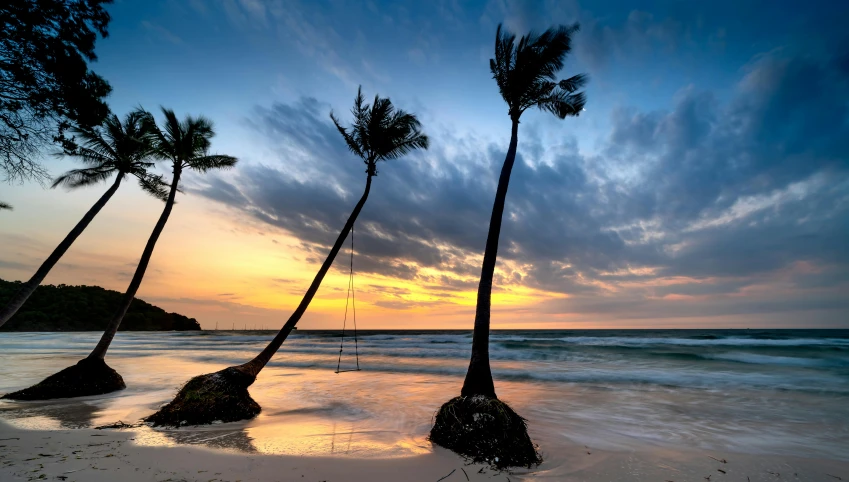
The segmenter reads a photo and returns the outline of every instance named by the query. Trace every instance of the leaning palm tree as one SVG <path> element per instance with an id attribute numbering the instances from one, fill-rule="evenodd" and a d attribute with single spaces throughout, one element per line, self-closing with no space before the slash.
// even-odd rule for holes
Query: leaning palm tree
<path id="1" fill-rule="evenodd" d="M 20 308 L 32 294 L 59 260 L 116 192 L 125 176 L 136 177 L 142 189 L 164 201 L 167 193 L 161 178 L 146 172 L 155 165 L 152 160 L 153 150 L 144 125 L 144 113 L 137 110 L 126 115 L 123 122 L 114 114 L 109 115 L 100 127 L 75 130 L 74 134 L 80 141 L 79 146 L 66 153 L 81 160 L 87 167 L 71 170 L 55 180 L 52 187 L 63 185 L 71 189 L 93 185 L 105 180 L 116 174 L 113 183 L 61 242 L 27 282 L 23 283 L 18 290 L 0 311 L 0 326 L 6 323 Z"/>
<path id="2" fill-rule="evenodd" d="M 218 372 L 195 377 L 184 385 L 173 401 L 145 419 L 155 425 L 207 424 L 217 420 L 226 422 L 254 418 L 262 409 L 250 396 L 247 389 L 287 338 L 307 309 L 352 228 L 368 197 L 373 177 L 377 175 L 377 163 L 398 158 L 416 149 L 427 149 L 430 140 L 421 131 L 421 124 L 414 115 L 395 108 L 388 98 L 376 97 L 371 105 L 366 104 L 360 88 L 353 107 L 354 124 L 349 128 L 343 127 L 331 111 L 330 117 L 351 151 L 365 162 L 367 178 L 364 191 L 326 258 L 297 308 L 271 342 L 252 360 L 242 365 L 227 368 Z"/>
<path id="3" fill-rule="evenodd" d="M 490 68 L 502 97 L 507 104 L 512 126 L 510 143 L 501 172 L 493 207 L 479 284 L 470 363 L 460 395 L 443 405 L 436 415 L 430 437 L 431 441 L 480 462 L 486 461 L 499 467 L 535 465 L 542 460 L 528 435 L 525 420 L 496 397 L 489 359 L 489 344 L 491 293 L 500 231 L 510 176 L 516 155 L 520 117 L 528 108 L 535 107 L 562 118 L 579 115 L 585 103 L 585 95 L 577 90 L 586 83 L 586 76 L 581 74 L 556 82 L 556 76 L 571 48 L 571 37 L 579 29 L 577 24 L 570 27 L 561 26 L 549 29 L 539 35 L 532 32 L 515 42 L 515 36 L 498 26 L 495 42 L 495 58 L 490 60 Z"/>
<path id="4" fill-rule="evenodd" d="M 143 116 L 143 123 L 153 145 L 156 156 L 172 162 L 172 178 L 168 192 L 165 207 L 149 238 L 130 284 L 99 342 L 89 356 L 76 364 L 49 377 L 35 386 L 6 395 L 2 398 L 31 400 L 80 396 L 106 393 L 126 388 L 122 377 L 103 361 L 106 353 L 141 283 L 155 246 L 172 210 L 182 173 L 187 169 L 202 172 L 235 166 L 237 159 L 228 155 L 209 155 L 210 140 L 214 135 L 212 124 L 207 118 L 187 116 L 185 120 L 179 121 L 173 111 L 162 108 L 165 118 L 164 130 L 159 130 L 149 112 Z"/>

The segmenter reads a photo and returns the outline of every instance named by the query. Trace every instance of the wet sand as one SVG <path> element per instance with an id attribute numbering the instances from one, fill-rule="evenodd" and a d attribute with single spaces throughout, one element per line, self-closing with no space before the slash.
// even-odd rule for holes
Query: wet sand
<path id="1" fill-rule="evenodd" d="M 325 457 L 255 454 L 193 446 L 143 446 L 136 443 L 136 437 L 147 429 L 104 430 L 86 429 L 62 430 L 23 430 L 0 421 L 0 481 L 60 480 L 65 481 L 166 481 L 243 482 L 252 481 L 371 482 L 376 481 L 435 482 L 489 481 L 550 480 L 598 482 L 605 481 L 786 481 L 828 481 L 849 480 L 849 462 L 785 456 L 711 453 L 652 449 L 616 452 L 577 445 L 561 447 L 562 452 L 551 457 L 557 464 L 544 463 L 531 471 L 497 472 L 481 465 L 468 465 L 458 456 L 437 447 L 423 454 L 392 458 Z"/>

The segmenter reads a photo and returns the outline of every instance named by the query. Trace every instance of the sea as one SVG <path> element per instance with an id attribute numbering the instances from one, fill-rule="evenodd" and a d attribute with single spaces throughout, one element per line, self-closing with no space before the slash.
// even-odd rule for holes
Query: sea
<path id="1" fill-rule="evenodd" d="M 529 431 L 545 456 L 577 443 L 590 449 L 632 450 L 650 447 L 787 455 L 849 460 L 849 330 L 501 330 L 492 332 L 490 351 L 497 395 L 528 420 Z M 249 389 L 264 411 L 255 420 L 166 430 L 140 427 L 135 443 L 154 445 L 194 444 L 224 450 L 256 453 L 388 458 L 432 451 L 426 436 L 439 405 L 459 394 L 471 350 L 471 331 L 359 331 L 355 340 L 350 332 L 296 330 Z M 99 426 L 116 422 L 134 423 L 170 400 L 178 388 L 191 377 L 250 360 L 274 335 L 269 331 L 202 331 L 194 332 L 119 332 L 106 359 L 125 378 L 127 389 L 108 395 L 38 402 L 0 401 L 0 420 L 28 429 L 69 429 Z M 0 393 L 24 388 L 88 355 L 100 333 L 0 333 Z"/>

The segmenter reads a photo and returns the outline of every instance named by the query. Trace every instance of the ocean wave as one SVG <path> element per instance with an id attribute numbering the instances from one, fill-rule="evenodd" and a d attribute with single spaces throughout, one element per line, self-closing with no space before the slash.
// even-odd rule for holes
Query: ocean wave
<path id="1" fill-rule="evenodd" d="M 655 337 L 566 337 L 499 335 L 494 337 L 489 348 L 492 360 L 509 361 L 548 362 L 597 361 L 601 363 L 655 359 L 657 364 L 675 360 L 706 363 L 712 361 L 740 362 L 755 365 L 779 365 L 804 368 L 829 368 L 849 366 L 849 340 L 838 338 L 797 338 L 775 339 L 726 338 L 702 339 Z M 110 352 L 113 356 L 132 356 L 155 355 L 192 357 L 200 353 L 214 353 L 218 358 L 246 357 L 263 348 L 270 337 L 251 335 L 232 335 L 195 337 L 175 335 L 134 335 L 117 338 Z M 398 358 L 469 359 L 472 341 L 464 334 L 415 335 L 392 334 L 388 335 L 367 335 L 358 338 L 357 346 L 361 355 Z M 10 337 L 0 342 L 0 353 L 40 355 L 77 354 L 83 357 L 91 348 L 97 337 L 85 336 L 59 342 L 53 337 Z M 299 335 L 290 338 L 280 349 L 280 353 L 300 354 L 323 356 L 339 352 L 340 337 Z M 346 337 L 345 346 L 351 353 L 354 347 L 353 339 Z M 721 349 L 730 347 L 736 350 L 727 354 Z M 190 351 L 183 350 L 190 344 Z"/>
<path id="2" fill-rule="evenodd" d="M 795 367 L 845 367 L 849 366 L 849 360 L 829 359 L 820 359 L 799 357 L 775 356 L 738 352 L 731 353 L 705 354 L 695 355 L 701 358 L 713 360 L 729 361 L 750 364 L 788 366 Z"/>
<path id="3" fill-rule="evenodd" d="M 571 344 L 593 346 L 640 346 L 663 345 L 698 346 L 741 346 L 764 347 L 770 346 L 781 347 L 828 346 L 844 346 L 849 347 L 849 339 L 841 338 L 805 338 L 771 339 L 740 337 L 734 337 L 707 339 L 652 337 L 639 338 L 635 337 L 563 337 L 558 340 Z M 528 340 L 533 342 L 533 337 Z"/>
<path id="4" fill-rule="evenodd" d="M 574 383 L 614 387 L 629 385 L 700 389 L 762 389 L 809 392 L 844 395 L 849 394 L 849 383 L 838 377 L 824 375 L 801 377 L 791 377 L 781 374 L 720 372 L 703 370 L 671 370 L 659 368 L 616 369 L 595 369 L 585 366 L 577 370 L 543 370 L 507 369 L 495 365 L 492 369 L 494 377 L 501 380 L 543 382 Z M 424 365 L 408 363 L 370 363 L 361 359 L 360 365 L 364 371 L 376 371 L 381 372 L 463 376 L 467 368 L 466 364 L 448 365 Z M 333 370 L 337 367 L 333 361 L 277 359 L 268 364 L 280 368 L 303 368 Z"/>

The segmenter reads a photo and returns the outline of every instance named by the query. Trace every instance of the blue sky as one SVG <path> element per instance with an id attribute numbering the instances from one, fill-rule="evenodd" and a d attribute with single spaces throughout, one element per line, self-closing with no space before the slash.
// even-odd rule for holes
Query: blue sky
<path id="1" fill-rule="evenodd" d="M 497 282 L 515 296 L 494 323 L 540 326 L 845 326 L 849 323 L 849 40 L 849 3 L 829 1 L 716 2 L 526 1 L 319 1 L 206 0 L 117 2 L 111 8 L 110 36 L 98 43 L 95 69 L 115 87 L 109 103 L 119 114 L 139 104 L 154 110 L 159 105 L 212 117 L 219 131 L 214 148 L 242 159 L 234 173 L 188 180 L 187 208 L 198 217 L 226 218 L 230 231 L 290 236 L 293 255 L 307 272 L 329 245 L 360 190 L 360 170 L 328 123 L 331 109 L 345 119 L 359 84 L 368 97 L 378 93 L 419 116 L 434 144 L 429 151 L 383 167 L 362 222 L 362 270 L 376 280 L 371 304 L 391 317 L 415 312 L 445 315 L 447 326 L 463 327 L 469 301 L 460 294 L 473 291 L 497 174 L 509 137 L 509 119 L 488 67 L 498 22 L 519 34 L 557 24 L 582 24 L 562 76 L 589 73 L 586 113 L 563 121 L 541 112 L 528 112 L 521 121 L 518 164 L 509 194 Z M 187 303 L 264 308 L 250 299 L 247 280 L 243 293 L 225 297 L 180 293 L 155 283 L 147 298 L 186 311 Z M 6 197 L 22 220 L 53 216 L 29 189 L 14 186 Z M 0 277 L 21 278 L 26 269 L 0 266 Z M 85 206 L 89 198 L 63 193 L 69 206 Z M 49 161 L 58 173 L 69 161 Z M 118 280 L 107 277 L 94 281 L 121 286 Z M 31 237 L 45 236 L 32 225 Z M 393 280 L 406 286 L 390 291 Z"/>

